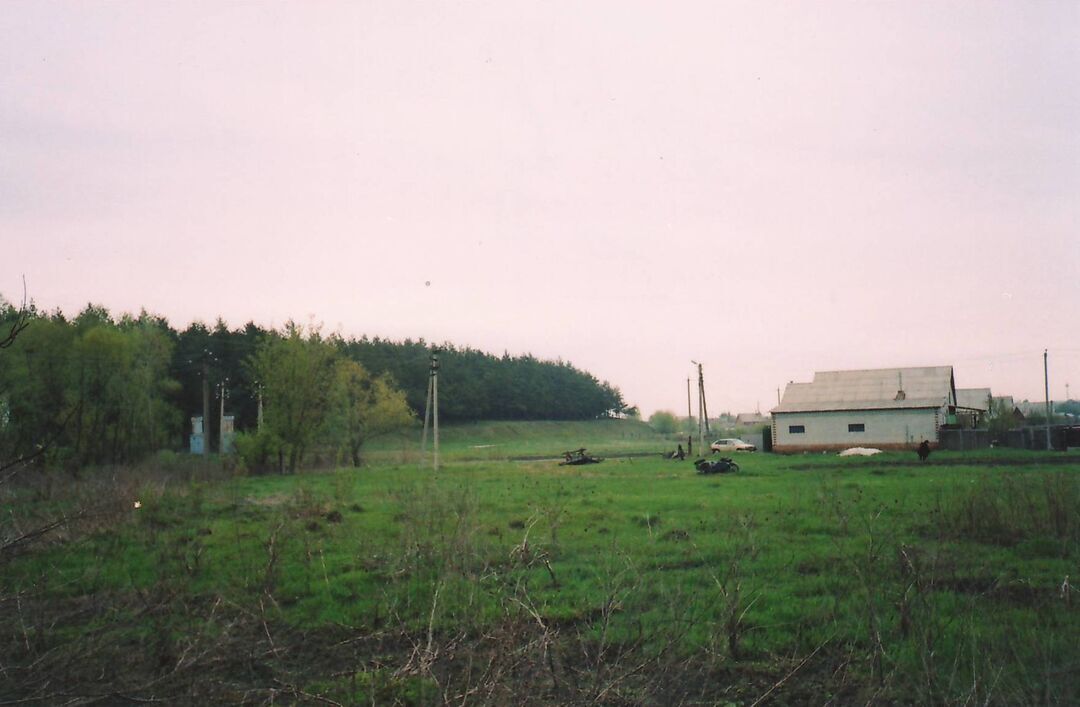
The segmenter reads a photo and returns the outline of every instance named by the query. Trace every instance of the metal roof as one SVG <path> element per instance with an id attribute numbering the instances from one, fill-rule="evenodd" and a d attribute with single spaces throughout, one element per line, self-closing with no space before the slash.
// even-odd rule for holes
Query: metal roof
<path id="1" fill-rule="evenodd" d="M 991 389 L 987 388 L 974 388 L 972 389 L 956 389 L 956 406 L 969 409 L 976 410 L 985 411 L 989 410 L 989 401 L 991 398 Z"/>
<path id="2" fill-rule="evenodd" d="M 955 404 L 956 397 L 952 366 L 816 372 L 811 383 L 788 383 L 780 406 L 773 409 L 773 413 L 825 411 L 933 408 Z"/>
<path id="3" fill-rule="evenodd" d="M 1017 403 L 1015 407 L 1026 417 L 1033 415 L 1046 416 L 1046 401 L 1031 401 L 1025 400 Z M 1051 410 L 1053 410 L 1055 405 L 1054 401 L 1050 401 Z"/>

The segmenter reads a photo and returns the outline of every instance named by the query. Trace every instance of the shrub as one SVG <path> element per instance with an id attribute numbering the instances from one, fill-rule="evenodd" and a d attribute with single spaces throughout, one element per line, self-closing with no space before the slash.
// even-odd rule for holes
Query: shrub
<path id="1" fill-rule="evenodd" d="M 676 419 L 673 413 L 666 411 L 657 411 L 650 416 L 648 423 L 655 431 L 661 434 L 673 434 L 677 428 Z"/>
<path id="2" fill-rule="evenodd" d="M 274 468 L 277 461 L 276 456 L 280 444 L 272 434 L 264 432 L 241 432 L 236 434 L 234 438 L 235 453 L 238 467 L 242 470 L 254 473 L 266 473 Z"/>
<path id="3" fill-rule="evenodd" d="M 1004 545 L 1013 545 L 1025 540 L 1051 539 L 1058 544 L 1064 557 L 1080 548 L 1080 477 L 1066 473 L 1045 472 L 1033 474 L 1010 474 L 964 488 L 939 502 L 940 521 L 944 532 L 953 537 Z"/>

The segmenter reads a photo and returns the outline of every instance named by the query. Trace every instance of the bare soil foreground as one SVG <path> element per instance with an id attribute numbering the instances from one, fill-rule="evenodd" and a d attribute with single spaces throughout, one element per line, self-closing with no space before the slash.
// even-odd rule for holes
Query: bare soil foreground
<path id="1" fill-rule="evenodd" d="M 392 450 L 370 467 L 296 475 L 240 478 L 179 463 L 138 470 L 98 470 L 79 477 L 35 473 L 1 489 L 3 554 L 0 576 L 0 704 L 828 704 L 1077 704 L 1080 691 L 1080 459 L 1031 452 L 935 453 L 925 465 L 902 453 L 872 457 L 740 455 L 740 473 L 700 477 L 689 461 L 616 457 L 588 467 L 448 456 L 439 472 L 393 461 Z"/>

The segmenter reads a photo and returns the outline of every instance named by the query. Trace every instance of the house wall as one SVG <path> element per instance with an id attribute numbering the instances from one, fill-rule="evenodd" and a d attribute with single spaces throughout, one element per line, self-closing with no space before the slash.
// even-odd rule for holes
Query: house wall
<path id="1" fill-rule="evenodd" d="M 837 450 L 860 446 L 888 449 L 903 449 L 915 447 L 924 439 L 930 440 L 932 447 L 937 445 L 939 425 L 944 421 L 944 409 L 897 409 L 888 410 L 788 413 L 773 413 L 773 430 L 774 452 L 791 452 Z M 864 424 L 864 432 L 849 432 L 849 424 Z M 794 425 L 803 425 L 805 433 L 793 433 L 788 429 Z"/>

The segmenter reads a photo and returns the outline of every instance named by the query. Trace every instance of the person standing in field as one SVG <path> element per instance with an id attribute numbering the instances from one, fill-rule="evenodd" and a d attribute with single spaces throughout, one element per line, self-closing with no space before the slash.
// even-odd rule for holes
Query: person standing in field
<path id="1" fill-rule="evenodd" d="M 917 449 L 917 452 L 920 462 L 926 461 L 930 454 L 930 447 L 928 441 L 924 439 Z"/>

